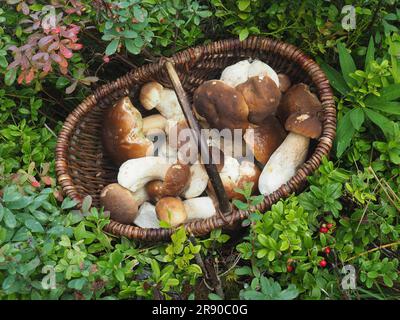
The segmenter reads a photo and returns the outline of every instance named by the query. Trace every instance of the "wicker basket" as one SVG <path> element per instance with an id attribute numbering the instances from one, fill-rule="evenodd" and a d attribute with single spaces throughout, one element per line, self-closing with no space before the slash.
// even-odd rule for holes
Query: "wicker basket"
<path id="1" fill-rule="evenodd" d="M 299 169 L 294 177 L 272 194 L 265 197 L 262 203 L 248 211 L 234 209 L 227 215 L 217 215 L 208 219 L 185 223 L 185 229 L 195 235 L 205 235 L 215 228 L 231 225 L 245 218 L 255 209 L 264 211 L 280 199 L 300 190 L 309 175 L 318 167 L 323 156 L 328 154 L 331 149 L 336 129 L 336 111 L 332 91 L 326 76 L 317 64 L 298 49 L 292 45 L 262 37 L 252 37 L 242 42 L 236 39 L 223 40 L 185 50 L 167 59 L 173 63 L 180 80 L 190 102 L 195 89 L 206 80 L 218 78 L 225 67 L 247 58 L 257 58 L 267 63 L 278 72 L 287 73 L 294 83 L 305 82 L 316 92 L 324 108 L 323 132 L 306 162 Z M 126 95 L 130 96 L 134 104 L 145 115 L 150 114 L 139 106 L 138 95 L 142 85 L 153 80 L 172 89 L 170 78 L 165 66 L 165 58 L 155 63 L 149 64 L 134 70 L 113 82 L 102 86 L 84 100 L 67 118 L 59 135 L 56 150 L 56 170 L 58 181 L 66 195 L 78 201 L 78 207 L 86 195 L 91 195 L 95 206 L 99 206 L 99 196 L 103 187 L 116 181 L 118 169 L 114 166 L 103 151 L 101 140 L 101 123 L 104 110 L 113 105 L 116 100 Z M 172 229 L 145 229 L 112 221 L 104 230 L 119 236 L 151 241 L 168 239 L 173 231 Z"/>

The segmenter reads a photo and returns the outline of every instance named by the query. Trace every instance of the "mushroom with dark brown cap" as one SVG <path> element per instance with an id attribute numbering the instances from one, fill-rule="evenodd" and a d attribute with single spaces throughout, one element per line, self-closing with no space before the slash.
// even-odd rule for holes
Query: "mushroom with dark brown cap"
<path id="1" fill-rule="evenodd" d="M 282 97 L 281 102 L 277 110 L 277 114 L 280 119 L 282 123 L 285 123 L 288 117 L 293 114 L 298 112 L 305 113 L 309 113 L 316 114 L 322 112 L 322 107 L 321 103 L 316 95 L 310 91 L 309 86 L 303 83 L 302 83 L 291 86 L 288 90 Z"/>
<path id="2" fill-rule="evenodd" d="M 258 126 L 253 127 L 247 129 L 243 137 L 246 142 L 252 151 L 256 160 L 262 164 L 265 165 L 274 151 L 276 150 L 286 137 L 286 133 L 279 121 L 275 116 L 269 116 Z"/>
<path id="3" fill-rule="evenodd" d="M 275 114 L 281 98 L 281 93 L 275 82 L 270 77 L 266 76 L 257 76 L 251 77 L 245 82 L 237 86 L 236 89 L 241 92 L 248 106 L 249 112 L 249 116 L 248 118 L 250 122 L 258 124 L 262 122 L 267 116 Z"/>
<path id="4" fill-rule="evenodd" d="M 106 186 L 102 191 L 100 195 L 100 203 L 106 210 L 110 211 L 110 215 L 111 219 L 124 224 L 130 224 L 134 221 L 138 214 L 138 210 L 140 205 L 146 201 L 148 197 L 144 189 L 141 189 L 136 192 L 132 192 L 116 183 L 113 183 Z"/>
<path id="5" fill-rule="evenodd" d="M 289 116 L 286 121 L 285 126 L 285 130 L 296 133 L 309 138 L 316 139 L 321 135 L 322 129 L 322 124 L 317 114 L 309 112 L 296 112 Z"/>
<path id="6" fill-rule="evenodd" d="M 211 80 L 205 82 L 197 88 L 194 94 L 193 105 L 198 115 L 206 119 L 210 124 L 213 127 L 221 130 L 226 128 L 231 129 L 246 129 L 248 126 L 248 120 L 249 108 L 242 95 L 242 94 L 232 87 L 220 80 Z"/>
<path id="7" fill-rule="evenodd" d="M 146 189 L 147 193 L 152 200 L 158 201 L 162 198 L 168 196 L 179 196 L 186 188 L 190 178 L 190 170 L 189 165 L 177 163 L 170 167 L 167 171 L 163 181 L 159 180 L 152 181 L 146 184 Z"/>
<path id="8" fill-rule="evenodd" d="M 143 135 L 142 129 L 143 121 L 140 113 L 132 104 L 128 97 L 124 97 L 117 101 L 117 103 L 106 111 L 103 122 L 102 137 L 103 144 L 106 151 L 115 164 L 119 166 L 128 159 L 143 157 L 152 153 L 153 149 L 153 143 Z"/>
<path id="9" fill-rule="evenodd" d="M 164 221 L 168 223 L 173 227 L 177 226 L 183 223 L 187 220 L 187 213 L 184 206 L 183 202 L 179 198 L 173 197 L 164 197 L 157 202 L 156 206 L 156 210 L 157 216 L 160 221 Z"/>

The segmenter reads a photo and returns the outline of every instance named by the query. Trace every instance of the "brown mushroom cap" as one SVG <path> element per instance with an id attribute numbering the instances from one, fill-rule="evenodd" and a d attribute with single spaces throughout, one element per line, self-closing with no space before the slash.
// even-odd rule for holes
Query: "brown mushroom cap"
<path id="1" fill-rule="evenodd" d="M 285 123 L 287 118 L 292 114 L 297 112 L 308 113 L 306 112 L 315 113 L 319 113 L 322 109 L 321 103 L 316 95 L 309 90 L 309 86 L 303 83 L 299 83 L 289 88 L 287 92 L 282 96 L 281 102 L 278 108 L 277 114 L 280 119 L 282 123 Z"/>
<path id="2" fill-rule="evenodd" d="M 279 88 L 282 93 L 286 92 L 290 87 L 291 86 L 291 82 L 289 77 L 285 74 L 278 74 L 279 84 Z"/>
<path id="3" fill-rule="evenodd" d="M 241 92 L 248 106 L 249 110 L 249 121 L 253 123 L 260 123 L 269 115 L 275 114 L 281 98 L 281 93 L 275 82 L 271 78 L 267 76 L 260 77 L 255 75 L 254 77 L 250 77 L 247 81 L 235 87 L 240 92 Z"/>
<path id="4" fill-rule="evenodd" d="M 302 135 L 309 138 L 316 139 L 321 135 L 322 130 L 322 126 L 321 122 L 316 114 L 312 113 L 306 113 L 298 112 L 289 116 L 286 121 L 285 126 L 285 130 L 293 132 Z"/>
<path id="5" fill-rule="evenodd" d="M 157 181 L 152 181 L 146 184 L 146 190 L 150 198 L 158 201 L 162 198 L 168 196 L 177 196 L 181 194 L 186 187 L 190 178 L 190 169 L 189 165 L 178 163 L 171 166 L 167 171 L 165 176 L 164 181 L 156 180 Z"/>
<path id="6" fill-rule="evenodd" d="M 205 82 L 195 90 L 194 94 L 193 103 L 195 110 L 199 116 L 205 118 L 210 124 L 213 127 L 221 130 L 226 128 L 231 129 L 245 129 L 248 125 L 248 119 L 249 109 L 242 95 L 234 88 L 219 80 L 211 80 Z"/>
<path id="7" fill-rule="evenodd" d="M 152 152 L 153 143 L 143 135 L 142 130 L 143 121 L 140 113 L 132 104 L 128 97 L 124 97 L 117 101 L 117 103 L 106 112 L 103 122 L 102 139 L 105 150 L 115 164 L 119 166 L 124 162 L 130 159 L 143 157 Z"/>
<path id="8" fill-rule="evenodd" d="M 249 128 L 244 135 L 244 139 L 249 146 L 253 153 L 255 158 L 262 164 L 266 164 L 272 154 L 280 145 L 284 140 L 286 136 L 286 132 L 279 121 L 275 116 L 270 116 L 265 119 L 261 125 L 254 128 Z"/>
<path id="9" fill-rule="evenodd" d="M 108 185 L 102 190 L 100 197 L 100 203 L 106 210 L 110 211 L 110 217 L 114 220 L 124 224 L 128 224 L 132 223 L 137 216 L 138 212 L 138 208 L 145 199 L 141 199 L 135 198 L 134 193 L 116 183 Z"/>
<path id="10" fill-rule="evenodd" d="M 171 197 L 166 197 L 159 200 L 156 205 L 156 212 L 159 220 L 168 222 L 172 227 L 177 226 L 183 223 L 187 220 L 187 214 L 183 202 L 179 198 Z"/>

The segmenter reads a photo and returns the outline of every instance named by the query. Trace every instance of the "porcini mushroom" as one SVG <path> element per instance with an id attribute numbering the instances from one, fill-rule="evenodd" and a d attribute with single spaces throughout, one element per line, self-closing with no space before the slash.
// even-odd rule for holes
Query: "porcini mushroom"
<path id="1" fill-rule="evenodd" d="M 153 143 L 145 137 L 142 130 L 143 122 L 140 112 L 134 107 L 128 97 L 124 97 L 106 111 L 103 122 L 102 139 L 105 150 L 115 164 L 120 165 L 128 159 L 143 157 L 152 153 Z"/>
<path id="2" fill-rule="evenodd" d="M 280 119 L 282 123 L 285 123 L 288 117 L 293 114 L 298 112 L 303 113 L 317 114 L 322 111 L 322 107 L 321 103 L 316 95 L 310 91 L 309 86 L 303 83 L 299 83 L 289 88 L 287 92 L 282 96 L 281 102 L 277 110 L 277 114 Z"/>
<path id="3" fill-rule="evenodd" d="M 276 72 L 267 64 L 259 60 L 254 60 L 249 67 L 248 74 L 248 78 L 256 76 L 261 77 L 261 78 L 266 76 L 272 79 L 278 88 L 279 88 L 280 85 L 279 78 Z"/>
<path id="4" fill-rule="evenodd" d="M 175 91 L 164 87 L 160 84 L 156 82 L 150 82 L 146 84 L 141 88 L 139 99 L 141 103 L 145 109 L 150 110 L 156 108 L 161 114 L 161 115 L 168 119 L 180 121 L 185 119 L 175 92 Z"/>
<path id="5" fill-rule="evenodd" d="M 135 192 L 139 189 L 143 188 L 149 181 L 160 180 L 165 181 L 166 175 L 171 166 L 177 171 L 182 170 L 184 177 L 187 173 L 187 168 L 182 165 L 176 164 L 170 164 L 166 158 L 150 156 L 148 157 L 138 158 L 129 160 L 122 164 L 119 170 L 117 179 L 119 184 L 133 192 Z"/>
<path id="6" fill-rule="evenodd" d="M 249 110 L 249 114 L 248 118 L 250 122 L 258 124 L 262 122 L 267 116 L 275 114 L 281 98 L 281 93 L 275 82 L 268 76 L 255 76 L 249 78 L 247 81 L 237 86 L 236 88 L 243 96 L 247 104 Z"/>
<path id="7" fill-rule="evenodd" d="M 322 128 L 318 118 L 315 114 L 299 113 L 294 112 L 286 121 L 286 129 L 291 131 L 283 142 L 271 156 L 264 168 L 259 179 L 259 189 L 262 194 L 266 195 L 272 193 L 294 176 L 298 168 L 305 161 L 308 150 L 310 138 L 317 138 L 321 133 Z"/>
<path id="8" fill-rule="evenodd" d="M 205 118 L 210 124 L 213 127 L 221 130 L 225 128 L 232 129 L 238 128 L 245 129 L 248 127 L 248 117 L 249 109 L 242 95 L 234 88 L 220 80 L 211 80 L 205 82 L 195 90 L 193 100 L 193 105 L 196 111 L 200 116 Z"/>
<path id="9" fill-rule="evenodd" d="M 187 212 L 187 221 L 191 221 L 197 219 L 206 219 L 211 217 L 215 215 L 216 213 L 216 209 L 212 199 L 209 197 L 198 197 L 196 198 L 190 199 L 183 201 L 183 204 L 185 208 L 186 214 Z"/>
<path id="10" fill-rule="evenodd" d="M 137 216 L 133 222 L 138 226 L 142 228 L 160 228 L 159 220 L 158 220 L 155 208 L 155 206 L 148 202 L 144 202 L 140 207 Z"/>
<path id="11" fill-rule="evenodd" d="M 177 163 L 169 167 L 164 178 L 164 181 L 157 180 L 148 182 L 145 188 L 150 198 L 157 201 L 164 197 L 169 196 L 177 196 L 181 194 L 186 187 L 190 178 L 190 172 L 189 165 Z"/>
<path id="12" fill-rule="evenodd" d="M 273 116 L 269 116 L 264 120 L 260 126 L 256 126 L 247 129 L 243 137 L 246 142 L 252 151 L 256 160 L 265 165 L 272 154 L 280 145 L 283 141 L 287 134 L 277 118 Z"/>
<path id="13" fill-rule="evenodd" d="M 132 223 L 138 214 L 138 209 L 140 205 L 148 199 L 148 197 L 144 189 L 140 189 L 134 193 L 127 189 L 121 186 L 117 183 L 113 183 L 104 187 L 100 195 L 100 203 L 106 210 L 110 211 L 110 215 L 111 219 L 124 224 L 128 224 Z"/>
<path id="14" fill-rule="evenodd" d="M 177 226 L 183 223 L 187 220 L 187 213 L 184 206 L 183 202 L 179 198 L 171 197 L 164 197 L 157 202 L 156 206 L 156 210 L 157 216 L 160 221 L 164 221 L 168 223 L 173 227 Z"/>

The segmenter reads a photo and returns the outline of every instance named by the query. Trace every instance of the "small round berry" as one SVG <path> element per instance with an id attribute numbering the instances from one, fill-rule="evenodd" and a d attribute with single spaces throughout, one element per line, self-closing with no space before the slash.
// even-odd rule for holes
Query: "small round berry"
<path id="1" fill-rule="evenodd" d="M 104 55 L 103 58 L 102 57 L 104 63 L 109 63 L 110 61 L 110 59 L 108 55 Z"/>
<path id="2" fill-rule="evenodd" d="M 287 272 L 290 273 L 294 270 L 294 267 L 291 265 L 287 265 Z"/>
<path id="3" fill-rule="evenodd" d="M 328 232 L 328 228 L 324 227 L 322 227 L 318 230 L 322 233 L 327 233 Z"/>
<path id="4" fill-rule="evenodd" d="M 334 226 L 332 225 L 334 224 L 330 223 L 328 225 L 327 223 L 327 228 L 330 229 Z"/>
<path id="5" fill-rule="evenodd" d="M 34 188 L 36 188 L 40 187 L 40 183 L 39 182 L 35 180 L 36 181 L 32 181 L 31 184 Z"/>
<path id="6" fill-rule="evenodd" d="M 323 268 L 324 268 L 328 265 L 327 264 L 326 260 L 322 260 L 319 262 L 319 266 Z"/>
<path id="7" fill-rule="evenodd" d="M 331 250 L 331 248 L 330 247 L 326 247 L 324 250 L 325 254 L 328 254 L 326 255 L 330 254 Z"/>

